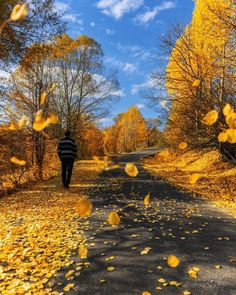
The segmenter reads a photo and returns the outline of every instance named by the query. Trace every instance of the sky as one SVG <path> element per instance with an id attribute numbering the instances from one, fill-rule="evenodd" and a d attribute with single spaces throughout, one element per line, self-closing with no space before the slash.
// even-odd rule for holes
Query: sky
<path id="1" fill-rule="evenodd" d="M 159 115 L 150 108 L 142 97 L 140 92 L 144 91 L 152 85 L 150 77 L 151 73 L 163 66 L 163 57 L 166 63 L 169 58 L 163 54 L 163 50 L 160 46 L 160 38 L 176 23 L 180 23 L 185 25 L 190 22 L 194 6 L 194 0 L 61 0 L 56 2 L 56 8 L 58 12 L 63 13 L 63 18 L 68 24 L 68 32 L 71 37 L 75 38 L 80 35 L 85 34 L 93 38 L 101 44 L 104 54 L 104 63 L 107 68 L 117 70 L 117 78 L 120 84 L 120 98 L 119 102 L 115 104 L 109 116 L 101 120 L 102 126 L 107 126 L 111 125 L 115 116 L 120 113 L 126 111 L 131 105 L 137 105 L 145 118 L 157 118 Z"/>

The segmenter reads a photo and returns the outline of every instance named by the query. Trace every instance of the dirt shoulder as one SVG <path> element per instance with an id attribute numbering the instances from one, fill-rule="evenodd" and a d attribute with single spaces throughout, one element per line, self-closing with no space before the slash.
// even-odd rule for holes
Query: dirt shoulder
<path id="1" fill-rule="evenodd" d="M 169 182 L 180 188 L 193 193 L 213 202 L 216 206 L 225 208 L 236 217 L 236 167 L 222 160 L 218 151 L 216 150 L 205 150 L 201 151 L 189 151 L 178 154 L 170 151 L 165 151 L 143 160 L 145 169 L 154 174 L 163 178 Z"/>

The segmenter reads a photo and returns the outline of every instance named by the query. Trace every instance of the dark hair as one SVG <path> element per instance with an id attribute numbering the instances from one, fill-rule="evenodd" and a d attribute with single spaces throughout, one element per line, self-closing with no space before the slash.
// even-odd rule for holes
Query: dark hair
<path id="1" fill-rule="evenodd" d="M 71 133 L 68 129 L 66 132 L 65 130 L 65 136 L 68 137 L 72 134 Z"/>

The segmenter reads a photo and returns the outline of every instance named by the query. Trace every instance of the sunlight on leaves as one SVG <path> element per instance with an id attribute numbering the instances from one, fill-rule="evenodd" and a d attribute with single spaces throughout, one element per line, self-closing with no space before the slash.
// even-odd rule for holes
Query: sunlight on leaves
<path id="1" fill-rule="evenodd" d="M 198 79 L 196 79 L 192 84 L 193 87 L 198 87 L 200 85 L 201 81 Z"/>
<path id="2" fill-rule="evenodd" d="M 191 185 L 195 185 L 200 178 L 201 178 L 201 174 L 195 173 L 189 176 L 189 182 Z"/>

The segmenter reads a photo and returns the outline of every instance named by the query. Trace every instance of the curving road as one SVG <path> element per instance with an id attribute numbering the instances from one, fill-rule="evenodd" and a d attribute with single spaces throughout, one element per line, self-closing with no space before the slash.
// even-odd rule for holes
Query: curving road
<path id="1" fill-rule="evenodd" d="M 76 288 L 66 294 L 101 295 L 125 295 L 142 294 L 146 289 L 153 294 L 182 294 L 185 290 L 197 295 L 236 295 L 236 225 L 235 220 L 222 211 L 203 201 L 195 198 L 188 193 L 182 191 L 172 186 L 160 178 L 156 178 L 143 169 L 140 160 L 143 156 L 155 153 L 154 148 L 142 151 L 121 156 L 114 161 L 120 164 L 121 168 L 103 172 L 96 183 L 96 188 L 88 191 L 93 203 L 95 210 L 90 219 L 90 223 L 85 225 L 89 248 L 89 258 L 90 266 L 81 270 L 81 274 L 76 280 Z M 121 223 L 117 231 L 103 222 L 111 210 L 120 211 Z M 133 179 L 124 174 L 124 165 L 128 162 L 135 162 L 139 170 L 139 175 Z M 170 268 L 166 262 L 166 258 L 173 253 L 182 261 L 177 268 Z M 141 201 L 150 192 L 151 198 L 151 206 L 146 209 Z M 193 267 L 200 268 L 196 279 L 189 276 L 188 270 Z M 170 281 L 176 281 L 182 284 L 178 287 L 169 285 Z M 157 281 L 162 278 L 163 283 Z M 143 255 L 140 253 L 145 250 Z"/>

